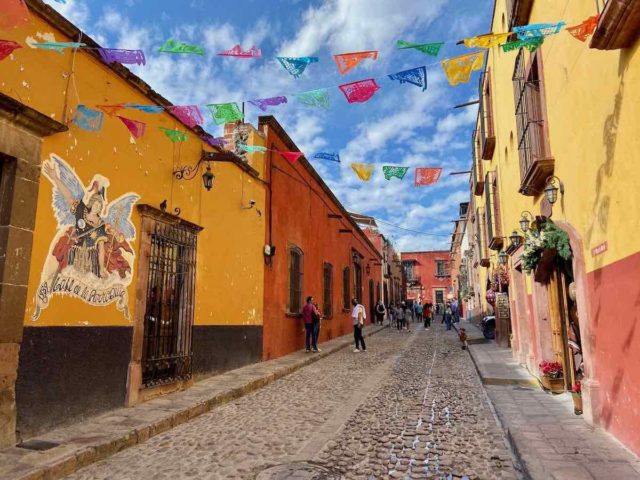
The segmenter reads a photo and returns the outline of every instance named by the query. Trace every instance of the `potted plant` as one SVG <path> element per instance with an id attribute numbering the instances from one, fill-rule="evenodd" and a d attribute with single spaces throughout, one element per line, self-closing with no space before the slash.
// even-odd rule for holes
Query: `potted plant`
<path id="1" fill-rule="evenodd" d="M 574 404 L 574 412 L 576 415 L 580 415 L 583 413 L 582 406 L 581 385 L 581 382 L 577 381 L 572 388 L 572 396 Z"/>
<path id="2" fill-rule="evenodd" d="M 564 386 L 563 369 L 561 364 L 557 362 L 542 361 L 539 365 L 540 371 L 542 376 L 541 381 L 543 388 L 554 393 L 562 393 L 564 390 Z"/>
<path id="3" fill-rule="evenodd" d="M 547 220 L 536 229 L 530 230 L 525 238 L 524 247 L 522 258 L 523 269 L 528 273 L 535 272 L 536 281 L 545 281 L 552 270 L 557 256 L 565 260 L 571 259 L 572 255 L 569 238 L 567 233 L 558 227 L 551 221 Z"/>

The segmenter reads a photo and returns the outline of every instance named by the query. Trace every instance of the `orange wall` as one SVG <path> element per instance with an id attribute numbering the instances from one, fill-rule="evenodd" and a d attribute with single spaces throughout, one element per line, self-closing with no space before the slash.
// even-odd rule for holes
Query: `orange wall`
<path id="1" fill-rule="evenodd" d="M 367 309 L 367 316 L 370 317 L 368 280 L 374 280 L 374 287 L 381 277 L 380 267 L 373 264 L 380 263 L 379 255 L 347 219 L 330 219 L 328 213 L 343 214 L 302 164 L 303 160 L 292 164 L 273 151 L 266 154 L 267 169 L 272 161 L 273 167 L 267 176 L 271 182 L 271 211 L 267 197 L 267 223 L 266 242 L 276 246 L 276 253 L 265 270 L 263 342 L 263 359 L 278 357 L 302 348 L 304 344 L 303 323 L 300 317 L 286 314 L 289 296 L 288 245 L 293 243 L 304 252 L 303 301 L 311 295 L 322 309 L 323 301 L 323 263 L 327 262 L 333 264 L 333 317 L 322 321 L 320 342 L 351 332 L 350 310 L 344 310 L 342 302 L 342 273 L 345 266 L 351 266 L 352 248 L 364 256 L 362 278 L 363 291 L 360 299 Z M 269 148 L 285 151 L 290 150 L 268 126 L 266 143 Z M 354 293 L 353 268 L 351 268 L 351 297 Z M 370 266 L 370 275 L 365 274 L 364 267 L 368 262 Z M 352 229 L 354 233 L 340 233 L 338 229 Z M 269 240 L 269 220 L 271 224 L 272 236 Z"/>
<path id="2" fill-rule="evenodd" d="M 403 262 L 410 260 L 417 260 L 414 264 L 413 271 L 414 276 L 421 277 L 421 285 L 425 288 L 422 292 L 422 301 L 435 302 L 433 288 L 444 288 L 444 299 L 446 302 L 451 284 L 451 277 L 446 277 L 440 278 L 436 277 L 436 260 L 443 260 L 448 263 L 450 258 L 449 251 L 444 251 L 412 252 L 402 253 L 401 257 Z M 407 296 L 411 299 L 418 299 L 410 293 L 411 289 L 407 287 Z"/>

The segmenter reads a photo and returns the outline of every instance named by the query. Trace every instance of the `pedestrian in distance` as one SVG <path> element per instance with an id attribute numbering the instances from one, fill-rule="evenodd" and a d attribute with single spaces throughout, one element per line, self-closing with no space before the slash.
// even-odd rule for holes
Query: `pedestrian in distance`
<path id="1" fill-rule="evenodd" d="M 314 314 L 318 316 L 320 315 L 317 309 L 313 303 L 313 296 L 307 297 L 305 306 L 303 307 L 302 314 L 304 323 L 305 331 L 305 342 L 306 352 L 311 352 L 312 345 L 315 352 L 317 350 L 317 346 L 314 339 L 314 319 L 313 321 Z"/>
<path id="2" fill-rule="evenodd" d="M 459 306 L 457 300 L 454 299 L 451 303 L 452 321 L 454 323 L 458 323 L 459 321 Z"/>
<path id="3" fill-rule="evenodd" d="M 363 334 L 364 322 L 366 319 L 366 312 L 364 306 L 360 304 L 356 298 L 353 298 L 352 302 L 353 308 L 351 315 L 354 329 L 354 334 L 355 348 L 354 353 L 365 352 L 366 348 L 364 339 Z"/>
<path id="4" fill-rule="evenodd" d="M 317 345 L 319 337 L 321 321 L 323 317 L 322 312 L 320 311 L 317 303 L 314 303 L 317 313 L 312 313 L 313 323 L 312 346 L 312 350 L 315 352 L 320 352 L 321 350 Z"/>
<path id="5" fill-rule="evenodd" d="M 423 307 L 421 303 L 417 301 L 414 308 L 415 312 L 415 321 L 418 322 L 422 322 L 423 320 Z"/>
<path id="6" fill-rule="evenodd" d="M 410 324 L 413 320 L 413 310 L 410 306 L 406 305 L 403 301 L 403 308 L 405 312 L 404 322 L 404 326 L 407 331 L 410 331 Z"/>
<path id="7" fill-rule="evenodd" d="M 462 350 L 466 350 L 466 344 L 467 336 L 465 328 L 461 327 L 460 326 L 458 333 L 459 339 L 461 343 Z"/>
<path id="8" fill-rule="evenodd" d="M 375 307 L 376 323 L 376 325 L 383 325 L 384 321 L 384 317 L 386 312 L 386 310 L 383 304 L 379 299 Z"/>
<path id="9" fill-rule="evenodd" d="M 431 322 L 432 311 L 433 305 L 430 303 L 425 303 L 423 309 L 424 327 L 426 331 L 430 328 Z"/>
<path id="10" fill-rule="evenodd" d="M 447 304 L 447 306 L 445 310 L 444 318 L 446 325 L 446 330 L 448 331 L 452 329 L 452 320 L 453 320 L 452 316 L 452 312 L 450 304 Z"/>
<path id="11" fill-rule="evenodd" d="M 396 325 L 396 307 L 394 302 L 391 302 L 388 308 L 388 312 L 390 321 L 389 326 L 392 327 Z"/>
<path id="12" fill-rule="evenodd" d="M 405 311 L 402 304 L 399 304 L 396 308 L 395 314 L 396 320 L 397 331 L 400 333 L 403 328 L 404 324 L 405 315 Z"/>

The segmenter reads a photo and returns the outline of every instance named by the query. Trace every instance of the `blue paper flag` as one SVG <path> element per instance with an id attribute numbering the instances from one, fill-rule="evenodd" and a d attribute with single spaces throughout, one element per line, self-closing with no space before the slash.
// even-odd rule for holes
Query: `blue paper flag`
<path id="1" fill-rule="evenodd" d="M 131 108 L 139 110 L 146 113 L 156 114 L 157 113 L 161 113 L 164 109 L 165 108 L 159 106 L 153 105 L 131 104 L 125 104 L 124 106 L 127 108 Z"/>
<path id="2" fill-rule="evenodd" d="M 299 78 L 299 77 L 305 70 L 307 66 L 311 63 L 315 63 L 319 61 L 319 57 L 310 57 L 276 57 L 285 70 L 295 78 Z"/>
<path id="3" fill-rule="evenodd" d="M 335 153 L 319 152 L 313 155 L 312 158 L 322 159 L 340 163 L 340 158 L 339 154 Z"/>
<path id="4" fill-rule="evenodd" d="M 84 130 L 91 131 L 99 131 L 101 128 L 104 115 L 103 112 L 91 109 L 83 105 L 78 105 L 76 113 L 73 120 L 74 123 Z"/>
<path id="5" fill-rule="evenodd" d="M 391 80 L 398 80 L 401 84 L 408 83 L 421 87 L 424 92 L 427 88 L 427 73 L 426 66 L 421 66 L 423 67 L 419 67 L 395 73 L 388 76 Z"/>

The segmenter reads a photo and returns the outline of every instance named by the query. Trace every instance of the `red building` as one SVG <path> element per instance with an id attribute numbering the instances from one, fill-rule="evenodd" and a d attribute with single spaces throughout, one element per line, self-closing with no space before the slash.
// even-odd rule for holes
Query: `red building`
<path id="1" fill-rule="evenodd" d="M 403 252 L 401 255 L 402 262 L 406 278 L 406 283 L 407 299 L 423 303 L 428 302 L 436 304 L 445 304 L 452 287 L 450 272 L 450 258 L 449 251 L 444 250 L 442 251 L 408 252 Z"/>
<path id="2" fill-rule="evenodd" d="M 352 298 L 356 296 L 367 309 L 369 323 L 372 319 L 370 314 L 380 292 L 381 266 L 382 257 L 304 156 L 294 163 L 285 159 L 276 151 L 300 151 L 296 145 L 273 116 L 260 116 L 258 128 L 270 150 L 266 154 L 266 176 L 268 184 L 266 204 L 266 243 L 272 254 L 265 254 L 264 320 L 263 331 L 263 359 L 276 358 L 302 348 L 304 344 L 303 326 L 300 313 L 307 296 L 313 296 L 326 318 L 321 324 L 320 342 L 352 332 L 352 324 L 350 316 Z"/>

